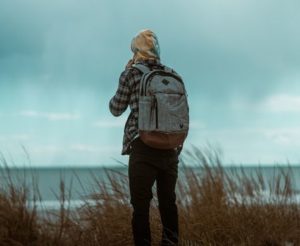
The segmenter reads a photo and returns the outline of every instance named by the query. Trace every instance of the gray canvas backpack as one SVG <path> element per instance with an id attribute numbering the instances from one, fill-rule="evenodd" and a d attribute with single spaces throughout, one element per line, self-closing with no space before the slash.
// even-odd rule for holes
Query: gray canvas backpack
<path id="1" fill-rule="evenodd" d="M 139 111 L 138 120 L 139 136 L 144 143 L 152 147 L 162 149 L 169 149 L 182 146 L 187 136 L 189 128 L 189 108 L 187 99 L 187 95 L 183 81 L 179 75 L 175 73 L 172 69 L 164 66 L 164 69 L 157 69 L 151 70 L 146 66 L 142 64 L 134 64 L 133 66 L 143 73 L 140 83 L 139 100 Z"/>

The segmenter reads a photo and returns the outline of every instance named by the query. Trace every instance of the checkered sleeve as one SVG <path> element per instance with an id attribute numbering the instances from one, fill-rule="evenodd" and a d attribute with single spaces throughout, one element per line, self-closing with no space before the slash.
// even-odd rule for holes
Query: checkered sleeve
<path id="1" fill-rule="evenodd" d="M 131 92 L 129 82 L 130 84 L 130 81 L 129 70 L 126 70 L 121 73 L 119 80 L 119 84 L 117 90 L 115 94 L 111 99 L 109 104 L 110 112 L 115 116 L 119 116 L 127 109 L 130 99 Z"/>

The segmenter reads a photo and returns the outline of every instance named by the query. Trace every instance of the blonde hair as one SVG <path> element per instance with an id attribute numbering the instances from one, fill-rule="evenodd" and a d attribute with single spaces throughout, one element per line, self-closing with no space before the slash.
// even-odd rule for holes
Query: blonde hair
<path id="1" fill-rule="evenodd" d="M 133 61 L 135 62 L 142 59 L 142 60 L 153 59 L 160 59 L 160 49 L 157 37 L 154 32 L 148 29 L 144 29 L 139 32 L 132 40 L 131 45 L 131 49 L 134 54 Z"/>

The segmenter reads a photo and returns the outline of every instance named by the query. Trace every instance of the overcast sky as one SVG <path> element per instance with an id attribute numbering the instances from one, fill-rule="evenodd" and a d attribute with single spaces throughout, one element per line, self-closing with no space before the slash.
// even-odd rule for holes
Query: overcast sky
<path id="1" fill-rule="evenodd" d="M 104 165 L 116 164 L 116 159 L 127 163 L 127 157 L 121 156 L 123 126 L 129 113 L 127 110 L 121 118 L 112 117 L 108 109 L 108 102 L 116 90 L 119 76 L 127 62 L 131 58 L 130 43 L 133 36 L 141 29 L 150 28 L 157 34 L 160 43 L 162 62 L 174 68 L 184 79 L 189 94 L 191 128 L 185 148 L 189 149 L 193 145 L 201 147 L 209 143 L 222 148 L 224 164 L 249 164 L 300 163 L 300 157 L 300 2 L 296 0 L 283 1 L 269 0 L 218 0 L 176 0 L 152 1 L 130 0 L 123 1 L 105 0 L 0 0 L 0 150 L 12 164 L 21 165 L 28 163 L 22 145 L 29 152 L 31 165 Z"/>

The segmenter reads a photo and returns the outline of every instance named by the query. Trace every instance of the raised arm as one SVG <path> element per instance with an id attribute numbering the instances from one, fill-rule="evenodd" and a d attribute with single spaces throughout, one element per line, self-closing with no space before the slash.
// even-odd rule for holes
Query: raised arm
<path id="1" fill-rule="evenodd" d="M 130 69 L 127 69 L 121 73 L 119 80 L 119 84 L 117 90 L 115 94 L 111 99 L 109 103 L 109 108 L 111 113 L 115 116 L 120 116 L 127 109 L 130 99 L 131 90 L 130 90 L 128 78 L 129 73 Z"/>

